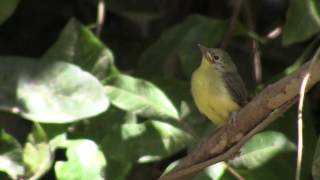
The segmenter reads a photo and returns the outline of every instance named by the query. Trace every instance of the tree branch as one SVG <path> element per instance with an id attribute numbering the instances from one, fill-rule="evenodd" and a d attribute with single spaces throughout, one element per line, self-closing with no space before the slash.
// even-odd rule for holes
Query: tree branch
<path id="1" fill-rule="evenodd" d="M 268 86 L 249 103 L 244 108 L 240 110 L 236 117 L 235 123 L 230 123 L 218 129 L 213 135 L 203 142 L 198 145 L 188 156 L 181 160 L 177 167 L 173 171 L 159 178 L 162 180 L 185 179 L 190 179 L 200 171 L 206 167 L 221 161 L 231 158 L 236 155 L 242 146 L 254 135 L 266 127 L 291 107 L 296 101 L 299 94 L 301 83 L 306 73 L 310 72 L 311 76 L 306 88 L 306 92 L 320 80 L 320 47 L 314 56 L 312 67 L 309 68 L 310 62 L 306 63 L 294 73 L 285 77 L 278 81 Z"/>

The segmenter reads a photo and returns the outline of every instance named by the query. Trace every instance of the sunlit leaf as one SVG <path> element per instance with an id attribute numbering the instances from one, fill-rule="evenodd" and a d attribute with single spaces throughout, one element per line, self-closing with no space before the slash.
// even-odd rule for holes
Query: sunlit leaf
<path id="1" fill-rule="evenodd" d="M 0 24 L 1 24 L 7 20 L 14 12 L 16 8 L 20 1 L 21 0 L 1 0 L 0 3 Z"/>
<path id="2" fill-rule="evenodd" d="M 71 62 L 79 66 L 83 69 L 90 72 L 94 75 L 100 79 L 104 79 L 108 75 L 117 71 L 113 63 L 114 58 L 112 53 L 109 48 L 106 47 L 87 27 L 83 26 L 80 22 L 75 19 L 71 19 L 62 32 L 59 38 L 53 46 L 47 51 L 43 57 L 43 60 L 48 61 L 64 61 Z"/>
<path id="3" fill-rule="evenodd" d="M 22 148 L 21 146 L 13 137 L 2 130 L 1 129 L 0 136 L 0 171 L 4 172 L 9 175 L 12 179 L 18 179 L 18 176 L 20 176 L 24 174 L 24 167 L 22 164 Z"/>
<path id="4" fill-rule="evenodd" d="M 93 116 L 105 111 L 108 106 L 109 102 L 105 94 L 103 87 L 95 77 L 76 66 L 66 62 L 40 62 L 33 59 L 8 57 L 0 59 L 0 109 L 20 114 L 26 118 L 34 121 L 56 123 L 65 123 Z"/>
<path id="5" fill-rule="evenodd" d="M 23 161 L 26 165 L 27 169 L 27 176 L 37 179 L 43 175 L 51 166 L 53 161 L 53 157 L 52 153 L 50 149 L 49 142 L 45 133 L 41 126 L 36 124 L 34 127 L 33 131 L 31 133 L 28 137 L 28 141 L 25 145 L 23 152 Z"/>
<path id="6" fill-rule="evenodd" d="M 67 151 L 66 150 L 67 161 L 60 161 L 56 162 L 55 167 L 55 172 L 58 180 L 71 180 L 69 179 L 85 180 L 89 179 L 96 180 L 104 179 L 104 170 L 106 163 L 103 153 L 99 149 L 98 147 L 93 141 L 89 140 L 82 139 L 80 140 L 69 140 L 66 147 Z"/>
<path id="7" fill-rule="evenodd" d="M 185 147 L 191 141 L 191 137 L 189 135 L 175 127 L 163 122 L 157 121 L 149 121 L 139 124 L 127 123 L 129 124 L 123 124 L 118 131 L 114 132 L 110 135 L 106 135 L 102 143 L 111 158 L 123 161 L 129 161 L 148 162 L 160 160 L 180 150 Z M 130 152 L 126 151 L 131 148 Z"/>
<path id="8" fill-rule="evenodd" d="M 233 164 L 237 166 L 241 165 L 246 167 L 250 169 L 255 168 L 261 166 L 265 163 L 270 160 L 279 153 L 289 151 L 294 151 L 295 149 L 295 145 L 287 139 L 286 138 L 283 134 L 275 132 L 266 132 L 255 135 L 241 150 L 241 153 L 239 157 L 237 157 L 233 160 Z"/>
<path id="9" fill-rule="evenodd" d="M 283 134 L 279 132 L 271 131 L 267 131 L 258 134 L 248 141 L 242 149 L 240 155 L 234 159 L 231 163 L 239 172 L 243 172 L 246 178 L 251 179 L 260 179 L 264 180 L 271 179 L 282 179 L 286 177 L 290 179 L 294 178 L 293 169 L 288 165 L 294 163 L 295 149 L 295 145 Z"/>
<path id="10" fill-rule="evenodd" d="M 198 175 L 193 179 L 196 180 L 209 180 L 216 179 L 214 180 L 227 179 L 229 178 L 223 177 L 223 176 L 227 171 L 226 167 L 225 162 L 221 162 L 216 164 L 215 164 L 208 167 L 204 170 Z"/>
<path id="11" fill-rule="evenodd" d="M 178 113 L 176 109 L 172 103 L 168 98 L 161 90 L 151 83 L 147 81 L 140 79 L 135 78 L 125 75 L 118 75 L 108 80 L 108 84 L 105 88 L 111 102 L 116 106 L 124 110 L 141 115 L 147 117 L 170 117 L 178 120 Z"/>

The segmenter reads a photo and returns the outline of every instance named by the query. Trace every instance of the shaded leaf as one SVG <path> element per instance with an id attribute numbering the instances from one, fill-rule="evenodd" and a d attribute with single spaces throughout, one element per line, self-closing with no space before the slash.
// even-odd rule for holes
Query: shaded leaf
<path id="1" fill-rule="evenodd" d="M 201 54 L 197 44 L 201 43 L 210 47 L 216 47 L 222 39 L 227 28 L 227 22 L 225 21 L 217 20 L 198 15 L 192 15 L 183 22 L 170 29 L 162 34 L 159 40 L 155 43 L 143 53 L 139 61 L 138 67 L 140 72 L 144 74 L 162 74 L 166 76 L 176 73 L 171 69 L 177 64 L 181 64 L 183 72 L 190 77 L 192 72 L 200 62 Z"/>
<path id="2" fill-rule="evenodd" d="M 107 179 L 110 180 L 126 180 L 131 169 L 132 169 L 133 163 L 128 161 L 122 162 L 111 159 L 107 159 L 108 164 L 107 169 Z"/>
<path id="3" fill-rule="evenodd" d="M 117 72 L 117 70 L 113 63 L 114 59 L 113 55 L 109 48 L 105 47 L 105 45 L 88 29 L 75 19 L 71 19 L 62 32 L 59 38 L 51 48 L 44 54 L 43 59 L 46 61 L 66 61 L 71 62 L 78 65 L 83 69 L 90 72 L 98 78 L 103 80 L 106 76 Z"/>
<path id="4" fill-rule="evenodd" d="M 164 15 L 165 11 L 165 10 L 169 7 L 164 5 L 169 5 L 166 0 L 160 0 L 162 1 L 156 0 L 144 0 L 137 3 L 137 1 L 131 0 L 118 0 L 116 1 L 112 1 L 112 4 L 108 7 L 110 7 L 110 11 L 132 20 L 152 20 L 160 17 Z"/>
<path id="5" fill-rule="evenodd" d="M 60 161 L 56 162 L 55 167 L 55 172 L 58 180 L 71 180 L 69 179 L 85 180 L 89 179 L 96 180 L 104 179 L 104 170 L 106 163 L 103 153 L 99 149 L 97 145 L 92 141 L 84 139 L 79 140 L 69 140 L 66 147 L 67 151 L 66 150 L 68 160 L 64 162 L 65 161 Z"/>
<path id="6" fill-rule="evenodd" d="M 13 137 L 2 130 L 1 129 L 0 140 L 0 171 L 4 172 L 10 176 L 10 178 L 14 179 L 18 179 L 18 176 L 20 176 L 24 174 L 24 167 L 22 164 L 22 148 L 18 141 L 13 138 Z"/>
<path id="7" fill-rule="evenodd" d="M 77 120 L 93 116 L 106 110 L 109 103 L 102 86 L 98 80 L 90 74 L 82 70 L 77 66 L 64 62 L 38 62 L 33 59 L 12 57 L 0 58 L 0 109 L 20 114 L 26 118 L 31 120 L 40 122 L 61 123 L 71 122 Z"/>
<path id="8" fill-rule="evenodd" d="M 320 31 L 320 24 L 318 24 L 316 20 L 312 14 L 310 13 L 313 11 L 310 11 L 311 1 L 291 0 L 290 3 L 289 8 L 287 12 L 287 20 L 285 26 L 284 24 L 283 36 L 282 40 L 284 45 L 291 45 L 289 44 L 300 42 L 309 38 Z M 313 6 L 313 8 L 318 8 L 314 6 Z"/>
<path id="9" fill-rule="evenodd" d="M 1 0 L 0 3 L 0 24 L 4 23 L 14 12 L 16 8 L 20 1 L 18 0 Z"/>
<path id="10" fill-rule="evenodd" d="M 313 178 L 316 180 L 319 180 L 320 178 L 320 139 L 319 137 L 318 141 L 314 156 L 313 160 L 312 171 Z"/>
<path id="11" fill-rule="evenodd" d="M 140 79 L 135 78 L 125 75 L 118 75 L 108 80 L 107 84 L 108 84 L 105 88 L 108 95 L 110 99 L 113 104 L 121 109 L 137 114 L 147 117 L 170 117 L 178 120 L 178 113 L 176 109 L 172 103 L 164 93 L 157 87 L 151 83 L 147 81 Z"/>

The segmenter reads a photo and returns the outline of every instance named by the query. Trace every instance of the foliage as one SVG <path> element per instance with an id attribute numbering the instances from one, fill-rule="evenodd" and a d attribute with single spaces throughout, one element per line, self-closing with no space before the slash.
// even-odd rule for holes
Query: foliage
<path id="1" fill-rule="evenodd" d="M 95 20 L 95 12 L 90 11 L 98 6 L 97 2 L 89 0 L 73 2 L 78 9 L 71 11 L 67 2 L 55 2 L 3 0 L 0 4 L 0 48 L 0 179 L 31 179 L 52 178 L 53 174 L 56 179 L 108 179 L 112 180 L 131 179 L 154 179 L 159 177 L 167 167 L 173 167 L 185 153 L 215 129 L 197 110 L 191 98 L 189 81 L 193 71 L 199 64 L 201 54 L 197 47 L 198 43 L 217 48 L 227 38 L 231 23 L 225 17 L 232 13 L 227 6 L 229 1 L 158 1 L 128 1 L 118 0 L 113 2 L 105 1 L 107 9 L 105 26 L 100 37 L 93 33 L 91 27 Z M 296 70 L 319 46 L 320 16 L 320 3 L 316 0 L 304 1 L 292 0 L 287 4 L 251 4 L 256 18 L 252 23 L 257 26 L 255 32 L 242 9 L 241 17 L 234 25 L 227 49 L 233 58 L 252 95 L 270 82 Z M 210 179 L 236 179 L 229 169 L 234 170 L 246 179 L 293 179 L 295 174 L 296 140 L 296 109 L 290 109 L 284 116 L 265 131 L 254 136 L 242 149 L 239 155 L 227 163 L 223 162 L 210 166 L 195 178 L 199 180 Z M 320 130 L 314 117 L 319 111 L 319 95 L 319 88 L 315 88 L 314 92 L 305 104 L 304 117 L 305 128 L 304 137 L 305 141 L 302 171 L 302 179 L 314 178 L 319 180 L 319 139 L 316 149 L 316 142 Z M 253 67 L 249 64 L 251 50 L 248 44 L 252 39 L 258 40 L 262 63 L 263 80 L 257 85 L 251 76 Z M 46 35 L 38 34 L 39 24 L 27 21 L 36 28 L 26 31 L 17 24 L 25 21 L 25 13 L 37 18 L 44 18 L 36 14 L 32 14 L 32 10 L 47 11 L 52 17 L 41 21 L 52 26 L 46 28 Z M 39 41 L 47 42 L 46 51 L 28 56 L 29 52 L 18 51 L 19 46 L 32 47 L 22 39 L 33 35 Z M 271 32 L 275 26 L 283 29 L 282 35 L 274 39 L 268 38 L 265 32 Z M 269 15 L 265 18 L 263 8 L 278 14 L 276 6 L 282 9 L 279 16 Z M 15 32 L 16 41 L 1 35 Z M 51 34 L 51 30 L 56 33 L 50 41 L 45 38 Z M 19 121 L 13 121 L 8 117 L 9 112 Z M 63 28 L 57 24 L 62 21 L 66 23 Z"/>

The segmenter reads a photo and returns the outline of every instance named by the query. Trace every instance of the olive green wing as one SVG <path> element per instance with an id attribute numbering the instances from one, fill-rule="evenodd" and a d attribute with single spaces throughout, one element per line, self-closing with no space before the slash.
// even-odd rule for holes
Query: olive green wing
<path id="1" fill-rule="evenodd" d="M 247 92 L 243 81 L 237 71 L 233 71 L 235 72 L 224 72 L 223 75 L 224 80 L 226 84 L 226 86 L 229 92 L 232 96 L 235 102 L 236 101 L 240 106 L 244 106 L 247 102 Z"/>

